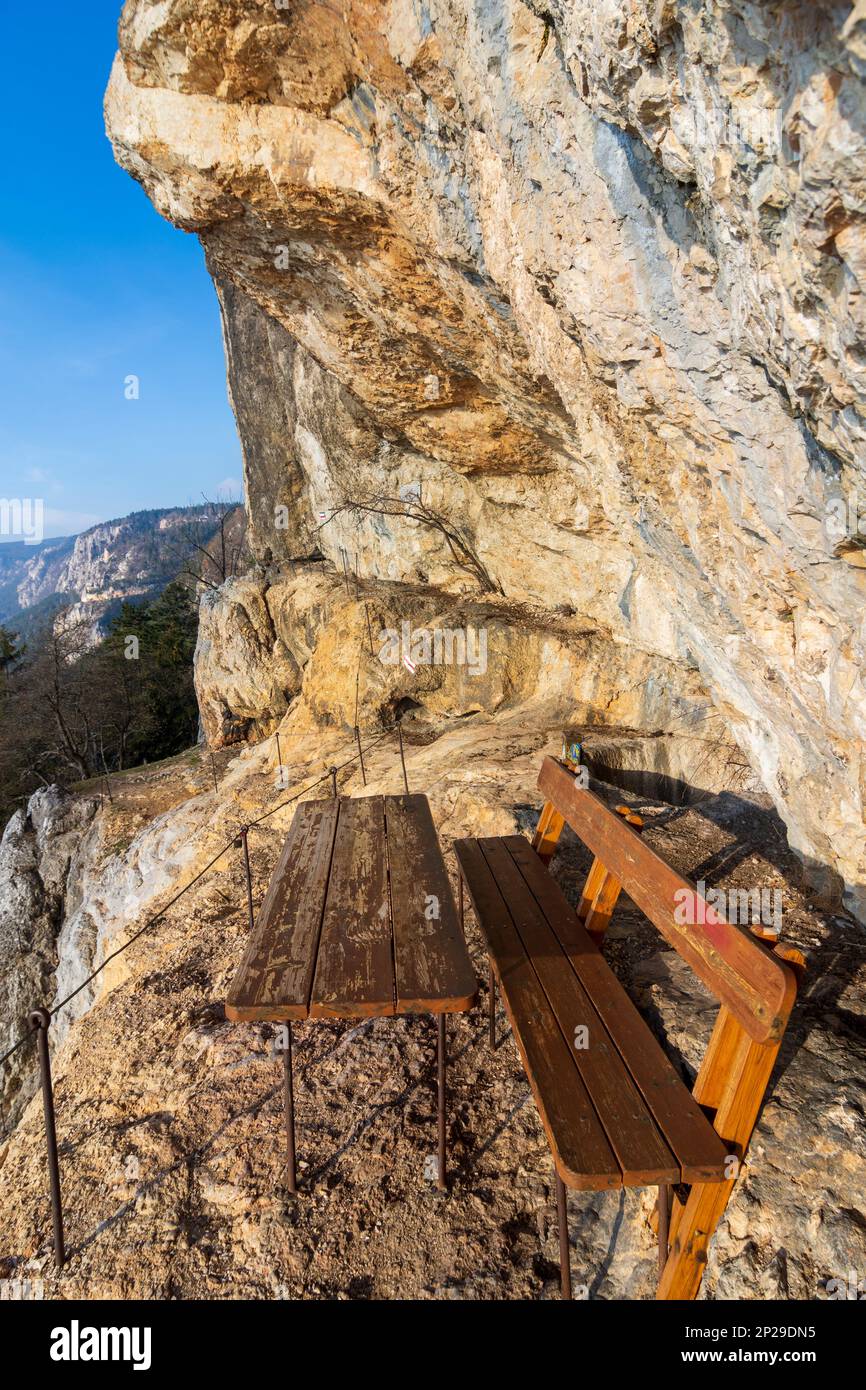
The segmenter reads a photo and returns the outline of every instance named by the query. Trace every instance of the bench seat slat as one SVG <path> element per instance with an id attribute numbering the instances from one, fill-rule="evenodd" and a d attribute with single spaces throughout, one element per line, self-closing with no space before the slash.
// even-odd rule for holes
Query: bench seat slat
<path id="1" fill-rule="evenodd" d="M 558 885 L 525 839 L 517 835 L 504 840 L 520 869 L 627 1065 L 657 1124 L 680 1164 L 682 1182 L 719 1182 L 723 1176 L 727 1148 L 668 1059 L 659 1042 L 627 995 L 628 1007 L 623 1007 L 623 987 L 588 935 Z"/>
<path id="2" fill-rule="evenodd" d="M 470 900 L 483 928 L 504 1003 L 560 1177 L 571 1187 L 598 1190 L 619 1187 L 623 1182 L 620 1168 L 571 1057 L 570 1052 L 522 944 L 509 911 L 477 840 L 455 842 Z"/>
<path id="3" fill-rule="evenodd" d="M 568 1046 L 572 1066 L 576 1066 L 620 1166 L 625 1185 L 647 1185 L 680 1181 L 682 1170 L 654 1124 L 646 1104 L 593 1004 L 511 854 L 506 839 L 479 839 L 479 845 L 507 903 L 515 925 Z M 587 1047 L 579 1049 L 574 1044 L 578 1026 L 587 1028 Z M 539 871 L 546 873 L 539 860 Z"/>

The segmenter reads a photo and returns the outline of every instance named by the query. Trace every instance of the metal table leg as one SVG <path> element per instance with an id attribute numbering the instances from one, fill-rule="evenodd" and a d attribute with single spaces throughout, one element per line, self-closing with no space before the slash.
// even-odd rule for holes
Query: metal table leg
<path id="1" fill-rule="evenodd" d="M 438 1165 L 437 1187 L 441 1190 L 446 1190 L 446 1034 L 446 1013 L 437 1014 L 438 1054 Z"/>
<path id="2" fill-rule="evenodd" d="M 659 1278 L 661 1278 L 668 1259 L 669 1229 L 670 1189 L 669 1184 L 661 1184 L 658 1188 L 658 1199 L 657 1203 L 658 1217 L 658 1258 Z"/>
<path id="3" fill-rule="evenodd" d="M 556 1171 L 556 1192 L 559 1232 L 560 1257 L 561 1269 L 561 1296 L 563 1300 L 571 1300 L 572 1294 L 569 1249 L 569 1244 L 566 1187 Z"/>
<path id="4" fill-rule="evenodd" d="M 286 1047 L 283 1054 L 284 1074 L 284 1092 L 287 1145 L 287 1184 L 289 1192 L 295 1196 L 297 1192 L 295 1135 L 293 1079 L 292 1066 L 292 1026 L 289 1021 L 286 1025 Z"/>

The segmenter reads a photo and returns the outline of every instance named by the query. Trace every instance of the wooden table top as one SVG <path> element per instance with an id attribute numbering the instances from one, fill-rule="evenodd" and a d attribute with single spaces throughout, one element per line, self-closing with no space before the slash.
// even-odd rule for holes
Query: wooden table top
<path id="1" fill-rule="evenodd" d="M 226 1002 L 228 1019 L 284 1021 L 309 1018 L 359 1018 L 421 1012 L 467 1011 L 476 1002 L 477 982 L 461 931 L 447 873 L 426 796 L 417 794 L 307 801 L 299 806 Z"/>

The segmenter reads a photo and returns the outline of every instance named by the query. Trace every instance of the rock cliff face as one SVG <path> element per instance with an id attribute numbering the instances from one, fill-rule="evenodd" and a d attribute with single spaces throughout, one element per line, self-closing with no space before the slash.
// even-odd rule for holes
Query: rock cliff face
<path id="1" fill-rule="evenodd" d="M 117 155 L 168 218 L 201 236 L 222 304 L 229 382 L 244 449 L 253 568 L 204 594 L 195 674 L 208 749 L 113 778 L 114 799 L 100 808 L 42 792 L 10 822 L 0 852 L 0 1018 L 63 998 L 112 957 L 51 1026 L 71 1262 L 52 1278 L 41 1115 L 26 1052 L 4 1074 L 9 1137 L 0 1147 L 0 1273 L 44 1278 L 47 1297 L 556 1298 L 558 1258 L 549 1150 L 514 1047 L 488 1048 L 483 1007 L 453 1021 L 449 1069 L 451 1190 L 444 1199 L 424 1177 L 434 1129 L 431 1037 L 419 1018 L 299 1026 L 296 1069 L 303 1201 L 287 1200 L 271 1027 L 229 1024 L 222 1003 L 249 934 L 238 827 L 250 823 L 254 902 L 261 902 L 299 797 L 338 763 L 342 796 L 395 792 L 403 783 L 389 727 L 403 713 L 409 785 L 426 790 L 445 852 L 457 835 L 527 832 L 538 816 L 537 766 L 571 724 L 604 791 L 642 811 L 647 841 L 685 874 L 737 891 L 759 884 L 784 894 L 783 940 L 807 954 L 807 975 L 748 1155 L 709 1251 L 703 1298 L 817 1298 L 866 1260 L 863 935 L 855 921 L 807 891 L 784 834 L 823 887 L 845 885 L 848 906 L 864 915 L 863 541 L 856 493 L 863 469 L 865 5 L 666 0 L 343 0 L 128 0 L 106 110 Z M 716 1011 L 711 1000 L 638 912 L 621 902 L 606 942 L 608 959 L 686 1079 L 692 1080 Z M 656 1259 L 648 1192 L 575 1194 L 571 1230 L 573 1274 L 593 1298 L 652 1297 Z M 553 870 L 575 903 L 588 862 L 566 834 Z M 103 584 L 98 547 L 83 550 L 87 593 Z M 485 951 L 470 913 L 467 938 L 484 991 Z M 364 778 L 352 764 L 355 725 L 369 741 Z"/>
<path id="2" fill-rule="evenodd" d="M 65 796 L 57 787 L 39 790 L 9 821 L 0 840 L 0 1054 L 26 1030 L 29 1011 L 54 997 L 59 956 L 58 937 L 66 912 L 75 912 L 84 893 L 83 868 L 93 850 L 91 832 L 97 803 Z M 16 1123 L 32 1093 L 36 1081 L 32 1046 L 17 1052 L 4 1072 L 0 1089 L 0 1136 Z"/>
<path id="3" fill-rule="evenodd" d="M 866 917 L 864 621 L 864 365 L 866 17 L 862 3 L 647 0 L 348 0 L 339 7 L 310 0 L 275 7 L 271 0 L 128 0 L 106 104 L 116 154 L 167 218 L 201 236 L 223 307 L 231 389 L 243 439 L 253 544 L 265 567 L 317 551 L 372 578 L 493 592 L 552 613 L 561 604 L 622 650 L 698 673 L 734 743 L 741 745 L 786 822 L 792 845 L 829 888 L 844 883 L 847 905 Z"/>

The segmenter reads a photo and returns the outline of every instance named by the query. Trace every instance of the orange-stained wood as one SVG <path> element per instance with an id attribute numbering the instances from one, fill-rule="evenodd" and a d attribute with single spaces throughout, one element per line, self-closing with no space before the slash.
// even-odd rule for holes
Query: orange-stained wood
<path id="1" fill-rule="evenodd" d="M 596 857 L 592 863 L 585 882 L 577 910 L 578 917 L 585 922 L 595 900 L 608 874 L 604 864 Z"/>
<path id="2" fill-rule="evenodd" d="M 726 1205 L 760 1110 L 780 1046 L 780 1042 L 760 1043 L 750 1038 L 743 1028 L 723 1008 L 695 1088 L 696 1099 L 704 1096 L 718 1098 L 714 1127 L 724 1141 L 733 1160 L 731 1180 L 719 1184 L 694 1184 L 686 1203 L 675 1208 L 676 1226 L 671 1228 L 669 1254 L 656 1294 L 658 1300 L 685 1300 L 696 1298 L 706 1261 L 709 1242 Z"/>
<path id="3" fill-rule="evenodd" d="M 579 786 L 567 768 L 548 756 L 543 763 L 538 785 L 586 845 L 606 865 L 638 908 L 647 916 L 719 1000 L 726 1005 L 756 1042 L 780 1039 L 797 989 L 794 972 L 760 945 L 747 931 L 725 921 L 698 893 L 695 887 L 660 858 L 631 826 L 615 815 L 593 792 Z M 680 919 L 691 913 L 700 920 L 694 925 Z"/>
<path id="4" fill-rule="evenodd" d="M 554 853 L 565 822 L 563 817 L 552 803 L 547 802 L 543 807 L 532 843 L 533 847 L 545 864 L 549 863 Z"/>

